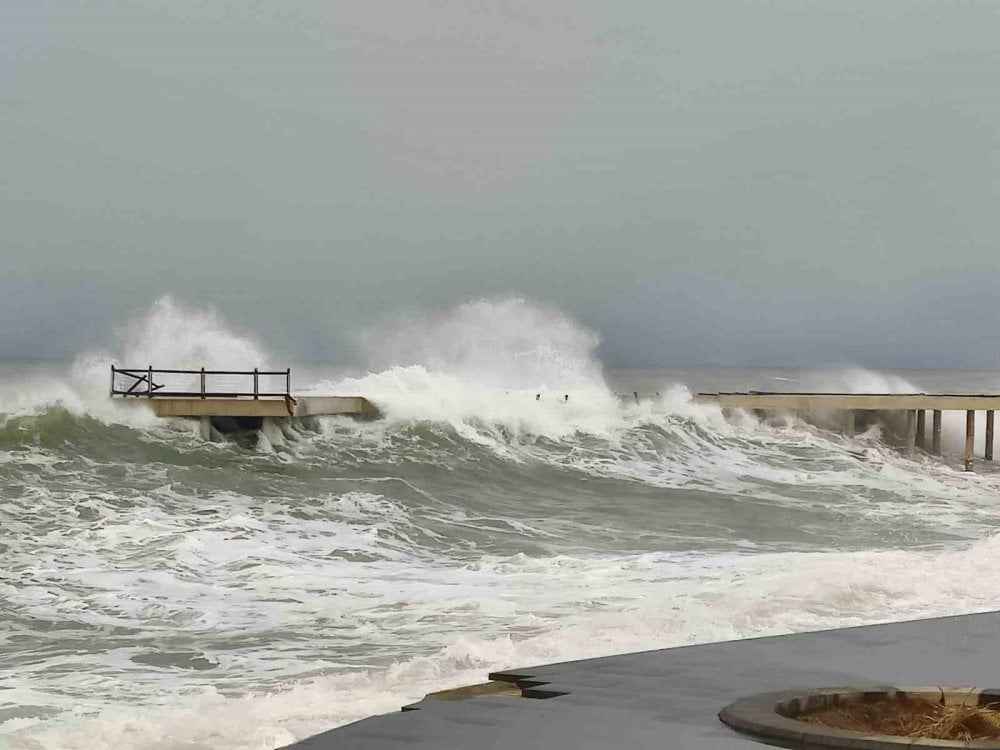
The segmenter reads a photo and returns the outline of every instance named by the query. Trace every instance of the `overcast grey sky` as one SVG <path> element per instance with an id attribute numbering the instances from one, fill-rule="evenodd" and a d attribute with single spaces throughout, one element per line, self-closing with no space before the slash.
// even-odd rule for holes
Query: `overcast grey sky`
<path id="1" fill-rule="evenodd" d="M 858 363 L 878 367 L 993 368 L 1000 358 L 998 244 L 1000 233 L 1000 4 L 943 0 L 529 2 L 197 0 L 7 0 L 0 11 L 0 358 L 66 357 L 107 338 L 113 327 L 166 292 L 191 303 L 216 305 L 236 326 L 254 330 L 279 353 L 320 359 L 345 357 L 346 332 L 374 318 L 484 296 L 523 295 L 559 307 L 602 335 L 602 356 L 609 365 Z"/>

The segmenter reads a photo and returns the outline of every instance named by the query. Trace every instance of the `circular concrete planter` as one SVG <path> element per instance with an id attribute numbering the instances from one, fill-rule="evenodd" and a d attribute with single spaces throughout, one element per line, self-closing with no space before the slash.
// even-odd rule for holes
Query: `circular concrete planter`
<path id="1" fill-rule="evenodd" d="M 851 702 L 878 701 L 904 695 L 936 703 L 978 706 L 1000 704 L 1000 689 L 933 687 L 875 687 L 871 688 L 831 688 L 808 691 L 787 691 L 761 694 L 741 699 L 724 708 L 719 715 L 719 719 L 737 731 L 752 735 L 768 743 L 797 749 L 846 748 L 853 750 L 902 750 L 906 748 L 974 748 L 982 750 L 1000 750 L 1000 740 L 977 740 L 969 741 L 941 740 L 848 731 L 802 721 L 797 718 L 833 706 Z"/>

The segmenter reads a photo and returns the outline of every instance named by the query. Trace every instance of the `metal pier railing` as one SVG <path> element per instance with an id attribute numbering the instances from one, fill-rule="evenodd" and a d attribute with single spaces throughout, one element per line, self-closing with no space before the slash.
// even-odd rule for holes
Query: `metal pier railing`
<path id="1" fill-rule="evenodd" d="M 111 365 L 111 396 L 158 398 L 274 398 L 291 399 L 291 383 L 290 368 L 282 371 L 266 370 L 211 370 L 203 368 L 196 370 L 146 368 L 142 369 L 122 368 Z"/>

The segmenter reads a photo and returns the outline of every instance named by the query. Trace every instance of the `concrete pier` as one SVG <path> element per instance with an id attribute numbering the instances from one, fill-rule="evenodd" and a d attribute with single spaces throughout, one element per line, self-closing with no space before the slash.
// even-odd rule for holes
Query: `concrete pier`
<path id="1" fill-rule="evenodd" d="M 140 408 L 150 408 L 158 417 L 171 418 L 191 418 L 199 420 L 199 435 L 203 440 L 211 441 L 215 435 L 245 430 L 260 430 L 269 422 L 320 416 L 347 416 L 359 419 L 372 419 L 378 417 L 378 409 L 364 397 L 308 396 L 298 396 L 288 399 L 197 399 L 160 397 L 132 401 Z"/>
<path id="2" fill-rule="evenodd" d="M 490 675 L 490 679 L 516 690 L 490 685 L 429 696 L 399 712 L 370 718 L 319 734 L 288 747 L 298 750 L 399 750 L 547 748 L 559 750 L 764 750 L 768 745 L 721 722 L 718 714 L 738 700 L 767 693 L 833 688 L 884 691 L 892 686 L 928 686 L 938 695 L 938 686 L 965 686 L 950 689 L 978 699 L 979 689 L 996 688 L 1000 661 L 1000 613 L 991 613 L 681 647 L 539 666 L 505 669 Z M 879 750 L 876 737 L 854 734 L 822 747 Z M 793 732 L 779 746 L 815 748 Z M 912 747 L 909 737 L 889 742 L 885 747 Z M 964 747 L 960 742 L 944 742 L 936 747 Z"/>
<path id="3" fill-rule="evenodd" d="M 289 399 L 230 399 L 210 398 L 202 399 L 159 397 L 151 399 L 139 399 L 134 402 L 146 406 L 160 417 L 238 417 L 279 418 L 342 415 L 369 418 L 377 416 L 377 410 L 371 402 L 362 397 L 316 396 L 295 396 Z"/>
<path id="4" fill-rule="evenodd" d="M 943 410 L 985 410 L 1000 409 L 1000 394 L 869 394 L 760 392 L 753 391 L 726 393 L 699 393 L 694 396 L 695 401 L 702 403 L 713 403 L 723 407 L 795 412 L 818 411 L 839 411 L 850 409 L 861 411 L 899 411 L 924 409 Z"/>
<path id="5" fill-rule="evenodd" d="M 199 436 L 211 441 L 213 434 L 274 427 L 272 420 L 341 415 L 364 419 L 377 418 L 379 410 L 365 397 L 308 394 L 294 395 L 291 389 L 291 370 L 261 370 L 213 370 L 202 368 L 195 370 L 147 368 L 121 368 L 111 365 L 110 396 L 119 397 L 142 408 L 150 408 L 157 417 L 199 419 Z M 270 433 L 279 437 L 280 430 Z"/>
<path id="6" fill-rule="evenodd" d="M 716 404 L 725 409 L 739 408 L 761 413 L 769 411 L 793 412 L 844 412 L 844 431 L 849 437 L 854 434 L 854 414 L 859 411 L 905 412 L 905 432 L 903 450 L 909 455 L 915 447 L 926 449 L 926 411 L 932 411 L 932 453 L 941 455 L 941 433 L 942 411 L 949 410 L 966 412 L 966 436 L 964 456 L 965 471 L 974 471 L 975 414 L 978 410 L 986 413 L 986 445 L 984 453 L 985 460 L 992 461 L 994 453 L 994 411 L 1000 408 L 1000 394 L 868 394 L 760 392 L 752 391 L 739 393 L 700 393 L 695 396 L 696 402 Z"/>

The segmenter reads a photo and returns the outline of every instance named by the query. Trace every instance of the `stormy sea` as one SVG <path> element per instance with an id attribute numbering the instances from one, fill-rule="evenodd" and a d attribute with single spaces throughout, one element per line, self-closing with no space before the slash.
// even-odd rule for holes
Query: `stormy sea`
<path id="1" fill-rule="evenodd" d="M 699 390 L 786 390 L 868 392 L 1000 392 L 1000 373 L 876 372 L 846 365 L 819 370 L 679 368 L 625 372 L 602 365 L 598 340 L 584 325 L 551 308 L 516 299 L 487 300 L 393 322 L 358 339 L 355 365 L 287 361 L 218 315 L 163 299 L 137 321 L 109 334 L 107 350 L 83 347 L 74 362 L 6 362 L 0 369 L 0 748 L 268 750 L 362 717 L 395 710 L 431 691 L 483 681 L 490 670 L 694 643 L 995 609 L 1000 598 L 1000 578 L 955 573 L 995 569 L 1000 560 L 1000 474 L 980 460 L 976 473 L 964 473 L 956 456 L 965 419 L 945 413 L 943 458 L 898 450 L 892 420 L 865 422 L 850 439 L 820 416 L 725 414 L 690 397 Z M 108 367 L 291 367 L 295 392 L 367 396 L 381 411 L 380 419 L 312 418 L 267 431 L 206 443 L 192 421 L 157 419 L 141 404 L 108 398 Z"/>

